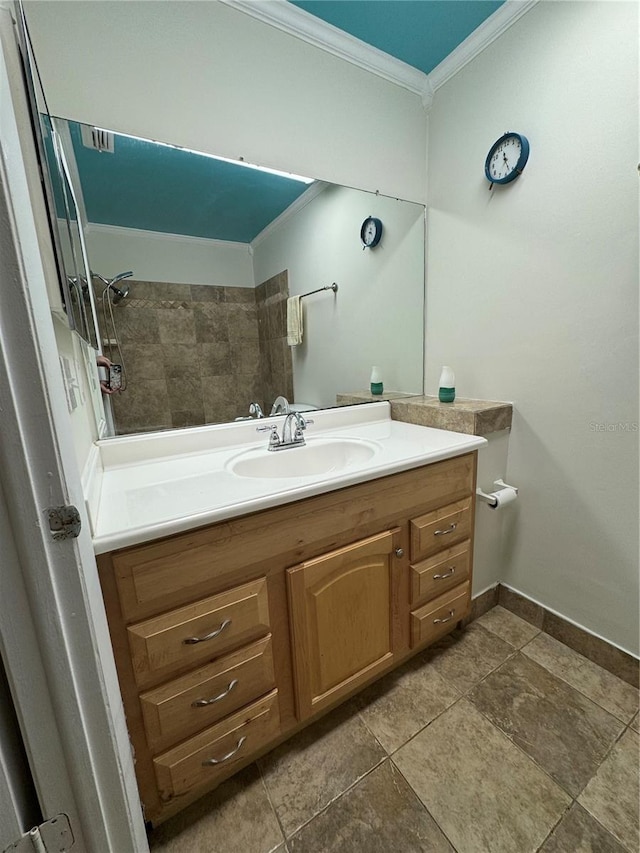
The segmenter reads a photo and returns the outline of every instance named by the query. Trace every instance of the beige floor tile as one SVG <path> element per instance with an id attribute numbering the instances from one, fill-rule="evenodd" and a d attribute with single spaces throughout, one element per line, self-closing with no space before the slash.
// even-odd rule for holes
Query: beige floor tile
<path id="1" fill-rule="evenodd" d="M 545 633 L 541 633 L 522 649 L 523 653 L 569 684 L 615 716 L 628 724 L 638 710 L 639 700 L 639 690 L 632 686 Z"/>
<path id="2" fill-rule="evenodd" d="M 633 729 L 637 732 L 640 733 L 640 715 L 638 714 L 637 713 L 635 717 L 630 724 L 632 729 Z"/>
<path id="3" fill-rule="evenodd" d="M 392 853 L 427 853 L 454 853 L 453 849 L 432 818 L 399 772 L 389 760 L 373 771 L 304 827 L 288 843 L 291 853 Z"/>
<path id="4" fill-rule="evenodd" d="M 361 716 L 367 726 L 390 755 L 460 697 L 460 693 L 436 671 L 432 665 L 422 657 L 417 657 L 364 691 L 358 698 Z"/>
<path id="5" fill-rule="evenodd" d="M 574 797 L 580 793 L 593 775 L 624 727 L 622 723 L 567 684 L 519 652 L 491 674 L 469 694 L 469 700 Z"/>
<path id="6" fill-rule="evenodd" d="M 462 699 L 445 712 L 396 753 L 393 760 L 459 853 L 534 853 L 569 806 L 570 799 L 564 791 L 473 707 L 468 700 Z"/>
<path id="7" fill-rule="evenodd" d="M 426 659 L 430 660 L 436 671 L 462 693 L 466 692 L 514 653 L 513 647 L 475 622 L 462 631 L 456 631 L 439 641 L 427 650 Z"/>
<path id="8" fill-rule="evenodd" d="M 600 767 L 579 798 L 580 804 L 586 809 L 613 835 L 617 838 L 630 853 L 636 853 L 640 849 L 639 826 L 639 735 L 628 729 Z"/>
<path id="9" fill-rule="evenodd" d="M 270 853 L 280 847 L 284 839 L 257 767 L 253 764 L 192 805 L 152 831 L 149 838 L 151 852 L 156 853 L 211 853 L 224 838 L 224 853 Z"/>
<path id="10" fill-rule="evenodd" d="M 350 703 L 333 712 L 289 740 L 260 760 L 260 765 L 269 794 L 287 837 L 291 835 L 385 758 L 386 754 L 359 717 L 356 706 Z"/>
<path id="11" fill-rule="evenodd" d="M 540 853 L 627 853 L 611 834 L 607 831 L 577 803 L 574 802 L 546 842 L 540 849 Z"/>
<path id="12" fill-rule="evenodd" d="M 540 629 L 526 621 L 510 611 L 498 605 L 479 618 L 476 622 L 516 648 L 520 648 L 528 642 L 539 633 Z"/>

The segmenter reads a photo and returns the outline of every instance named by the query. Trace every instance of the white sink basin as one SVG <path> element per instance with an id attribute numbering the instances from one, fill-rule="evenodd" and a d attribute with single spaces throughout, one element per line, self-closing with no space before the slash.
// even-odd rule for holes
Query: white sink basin
<path id="1" fill-rule="evenodd" d="M 277 479 L 324 475 L 363 465 L 370 460 L 381 447 L 377 442 L 353 438 L 338 438 L 332 439 L 310 438 L 305 445 L 276 451 L 261 448 L 245 451 L 230 459 L 225 467 L 234 474 L 241 477 Z"/>

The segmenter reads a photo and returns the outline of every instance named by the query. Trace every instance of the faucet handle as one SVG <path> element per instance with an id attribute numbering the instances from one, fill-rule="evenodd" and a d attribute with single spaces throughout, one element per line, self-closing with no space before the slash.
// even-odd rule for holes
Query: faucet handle
<path id="1" fill-rule="evenodd" d="M 304 431 L 308 425 L 314 423 L 313 419 L 307 419 L 302 415 L 296 412 L 296 429 L 299 431 Z"/>
<path id="2" fill-rule="evenodd" d="M 267 424 L 267 425 L 256 427 L 256 431 L 261 432 L 270 431 L 269 444 L 269 448 L 271 449 L 280 445 L 280 439 L 278 435 L 277 426 L 276 424 Z"/>

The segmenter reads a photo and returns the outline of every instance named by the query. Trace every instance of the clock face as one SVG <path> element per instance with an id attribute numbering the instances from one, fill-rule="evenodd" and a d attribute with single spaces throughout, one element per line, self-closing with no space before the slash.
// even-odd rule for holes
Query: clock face
<path id="1" fill-rule="evenodd" d="M 372 248 L 376 246 L 380 240 L 382 232 L 382 224 L 379 219 L 372 217 L 368 217 L 362 224 L 360 235 L 365 248 Z"/>
<path id="2" fill-rule="evenodd" d="M 524 168 L 529 154 L 529 145 L 526 138 L 516 133 L 507 133 L 495 142 L 490 150 L 485 163 L 485 174 L 490 183 L 507 183 L 517 178 Z"/>

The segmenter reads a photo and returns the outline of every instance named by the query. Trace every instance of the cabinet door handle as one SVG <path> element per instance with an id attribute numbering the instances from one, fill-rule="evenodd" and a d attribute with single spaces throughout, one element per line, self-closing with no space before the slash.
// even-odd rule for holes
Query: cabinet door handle
<path id="1" fill-rule="evenodd" d="M 401 558 L 404 556 L 404 550 L 401 548 L 396 548 L 394 554 L 395 552 L 395 556 L 400 559 Z"/>
<path id="2" fill-rule="evenodd" d="M 190 637 L 183 640 L 183 644 L 195 644 L 213 639 L 219 635 L 226 628 L 230 625 L 232 620 L 226 618 L 217 629 L 202 637 Z"/>
<path id="3" fill-rule="evenodd" d="M 206 766 L 217 765 L 226 762 L 236 754 L 237 754 L 246 740 L 246 736 L 242 736 L 237 743 L 236 747 L 227 754 L 219 759 L 211 758 L 206 760 L 202 762 L 202 766 Z"/>
<path id="4" fill-rule="evenodd" d="M 457 522 L 455 523 L 451 523 L 447 529 L 437 530 L 434 533 L 435 536 L 441 535 L 445 535 L 454 531 L 457 527 Z"/>
<path id="5" fill-rule="evenodd" d="M 210 699 L 200 699 L 192 702 L 192 707 L 205 707 L 214 704 L 228 696 L 238 683 L 238 679 L 233 679 L 222 693 Z"/>
<path id="6" fill-rule="evenodd" d="M 454 618 L 455 610 L 453 609 L 449 611 L 449 616 L 445 618 L 438 618 L 433 620 L 433 624 L 437 624 L 444 623 L 451 621 Z"/>
<path id="7" fill-rule="evenodd" d="M 455 572 L 455 566 L 450 566 L 448 571 L 442 574 L 434 574 L 433 577 L 434 580 L 444 579 L 453 576 Z"/>

